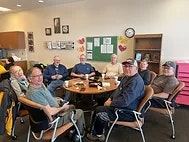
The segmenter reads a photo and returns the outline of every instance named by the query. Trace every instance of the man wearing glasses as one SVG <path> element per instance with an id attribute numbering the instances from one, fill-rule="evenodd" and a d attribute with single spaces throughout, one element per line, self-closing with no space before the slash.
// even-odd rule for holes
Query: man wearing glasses
<path id="1" fill-rule="evenodd" d="M 129 58 L 124 62 L 122 63 L 124 72 L 124 76 L 121 81 L 118 87 L 111 95 L 106 101 L 104 104 L 104 106 L 100 106 L 96 107 L 92 116 L 91 125 L 89 134 L 87 134 L 87 138 L 90 140 L 97 141 L 104 141 L 105 139 L 105 135 L 103 134 L 103 130 L 109 121 L 114 120 L 115 120 L 116 117 L 114 111 L 115 108 L 123 108 L 127 110 L 137 110 L 137 108 L 141 99 L 144 95 L 145 86 L 143 81 L 141 77 L 138 73 L 138 68 L 137 61 L 133 59 Z M 134 115 L 130 113 L 123 112 L 120 116 L 119 119 L 121 121 L 134 121 L 135 119 Z"/>
<path id="2" fill-rule="evenodd" d="M 162 74 L 157 76 L 152 83 L 151 85 L 152 89 L 153 87 L 154 93 L 153 97 L 151 101 L 152 105 L 150 106 L 155 107 L 162 107 L 164 106 L 164 102 L 162 98 L 168 98 L 170 93 L 171 95 L 172 93 L 179 83 L 175 76 L 175 71 L 176 67 L 175 63 L 171 61 L 166 61 L 162 66 Z"/>

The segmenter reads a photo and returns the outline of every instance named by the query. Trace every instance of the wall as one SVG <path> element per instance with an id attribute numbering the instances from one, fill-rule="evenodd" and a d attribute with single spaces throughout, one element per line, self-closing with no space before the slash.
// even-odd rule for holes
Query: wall
<path id="1" fill-rule="evenodd" d="M 62 63 L 69 67 L 71 67 L 79 61 L 79 53 L 77 49 L 79 46 L 77 40 L 84 37 L 95 36 L 123 36 L 125 28 L 132 27 L 136 30 L 136 34 L 159 33 L 163 33 L 162 52 L 162 61 L 168 60 L 189 59 L 188 53 L 186 52 L 189 38 L 187 33 L 189 33 L 189 28 L 186 27 L 189 25 L 189 8 L 188 10 L 189 0 L 155 0 L 157 1 L 149 0 L 98 0 L 83 0 L 83 1 L 67 4 L 59 5 L 15 13 L 0 15 L 1 22 L 0 27 L 0 31 L 12 31 L 17 30 L 34 33 L 34 40 L 35 52 L 28 52 L 27 48 L 25 57 L 29 60 L 38 60 L 43 63 L 50 64 L 54 55 L 60 55 L 62 59 Z M 58 41 L 61 40 L 71 40 L 75 42 L 75 50 L 49 50 L 45 48 L 44 41 Z M 60 17 L 61 19 L 61 25 L 70 25 L 70 34 L 54 34 L 52 29 L 52 36 L 45 36 L 45 28 L 49 27 L 53 29 L 53 18 Z M 118 52 L 120 62 L 133 55 L 133 39 L 128 39 L 126 44 L 127 46 L 127 50 L 123 52 Z M 106 63 L 102 62 L 91 62 L 100 72 Z M 22 54 L 22 51 L 19 51 L 18 55 Z"/>

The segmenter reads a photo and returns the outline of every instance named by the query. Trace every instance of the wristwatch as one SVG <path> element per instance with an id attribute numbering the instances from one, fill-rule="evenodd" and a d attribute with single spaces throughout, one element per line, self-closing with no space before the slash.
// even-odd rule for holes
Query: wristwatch
<path id="1" fill-rule="evenodd" d="M 125 31 L 125 36 L 129 38 L 132 38 L 135 34 L 135 30 L 132 28 L 127 28 Z"/>

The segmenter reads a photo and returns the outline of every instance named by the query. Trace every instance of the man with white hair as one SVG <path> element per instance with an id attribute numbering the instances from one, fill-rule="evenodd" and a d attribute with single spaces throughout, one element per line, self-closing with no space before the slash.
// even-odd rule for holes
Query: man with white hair
<path id="1" fill-rule="evenodd" d="M 60 60 L 61 61 L 59 56 L 54 56 L 53 60 L 53 64 L 47 66 L 44 71 L 43 76 L 46 81 L 47 79 L 48 84 L 47 89 L 51 92 L 52 96 L 55 96 L 55 90 L 59 87 L 61 87 L 63 83 L 66 79 L 68 76 L 68 71 L 66 67 L 64 65 L 60 64 Z M 69 99 L 69 95 L 65 96 L 66 98 L 63 99 L 67 100 Z"/>
<path id="2" fill-rule="evenodd" d="M 138 73 L 138 66 L 136 60 L 130 58 L 126 60 L 126 61 L 122 63 L 124 71 L 124 76 L 121 81 L 118 87 L 111 95 L 106 101 L 103 106 L 98 106 L 94 111 L 91 122 L 90 133 L 86 135 L 88 139 L 94 141 L 103 141 L 105 140 L 105 136 L 103 133 L 103 131 L 105 127 L 109 121 L 115 120 L 116 116 L 114 112 L 116 108 L 121 108 L 127 110 L 137 110 L 137 108 L 140 102 L 144 95 L 145 88 L 144 83 L 141 77 Z M 124 121 L 134 121 L 135 119 L 135 115 L 127 112 L 124 112 L 119 115 L 119 119 L 117 120 Z"/>
<path id="3" fill-rule="evenodd" d="M 117 59 L 118 58 L 116 54 L 112 54 L 111 57 L 111 63 L 108 63 L 104 69 L 103 69 L 102 73 L 107 75 L 105 76 L 108 78 L 114 78 L 116 76 L 122 76 L 123 74 L 123 69 L 121 63 L 118 62 Z"/>
<path id="4" fill-rule="evenodd" d="M 92 64 L 86 63 L 86 56 L 83 54 L 81 54 L 80 57 L 80 63 L 76 64 L 73 68 L 71 72 L 71 76 L 73 77 L 84 78 L 87 73 L 88 75 L 88 77 L 94 76 L 95 75 L 95 71 L 93 67 L 90 65 Z"/>

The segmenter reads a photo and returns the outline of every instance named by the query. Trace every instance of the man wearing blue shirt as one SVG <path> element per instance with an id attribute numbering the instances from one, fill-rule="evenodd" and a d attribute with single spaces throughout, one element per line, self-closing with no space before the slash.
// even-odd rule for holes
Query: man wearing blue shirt
<path id="1" fill-rule="evenodd" d="M 87 73 L 88 75 L 88 77 L 94 76 L 95 75 L 95 71 L 93 67 L 90 65 L 92 64 L 86 63 L 86 58 L 84 54 L 81 54 L 80 57 L 80 63 L 76 64 L 72 70 L 71 75 L 73 77 L 75 77 L 84 78 Z"/>
<path id="2" fill-rule="evenodd" d="M 43 76 L 46 81 L 47 79 L 48 84 L 47 88 L 50 92 L 53 95 L 51 96 L 55 96 L 55 90 L 59 87 L 61 87 L 63 83 L 66 79 L 68 76 L 68 71 L 66 67 L 64 65 L 60 64 L 60 60 L 61 61 L 59 56 L 55 56 L 53 60 L 53 64 L 47 66 L 44 71 Z"/>

